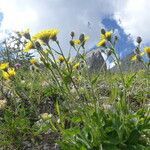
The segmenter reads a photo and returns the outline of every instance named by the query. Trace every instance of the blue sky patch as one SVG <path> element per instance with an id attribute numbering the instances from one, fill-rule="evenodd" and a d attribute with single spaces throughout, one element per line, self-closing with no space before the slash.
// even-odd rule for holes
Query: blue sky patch
<path id="1" fill-rule="evenodd" d="M 116 21 L 116 20 L 113 19 L 108 17 L 109 18 L 104 18 L 102 21 L 102 22 L 107 30 L 109 30 L 113 29 L 118 31 L 119 35 L 119 40 L 117 46 L 116 44 L 116 48 L 118 52 L 119 53 L 121 58 L 123 58 L 132 53 L 135 47 L 135 46 L 132 39 L 131 40 L 130 35 L 125 34 L 124 30 L 120 27 Z"/>

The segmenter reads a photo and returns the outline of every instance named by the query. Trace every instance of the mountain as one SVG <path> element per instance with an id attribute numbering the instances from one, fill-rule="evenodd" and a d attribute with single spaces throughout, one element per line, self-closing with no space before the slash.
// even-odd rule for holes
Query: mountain
<path id="1" fill-rule="evenodd" d="M 136 71 L 144 68 L 144 66 L 143 66 L 142 62 L 135 61 L 131 61 L 132 56 L 136 55 L 134 53 L 133 51 L 132 53 L 131 53 L 121 60 L 121 67 L 123 71 Z M 113 71 L 114 71 L 114 72 L 119 70 L 118 66 L 115 66 L 109 70 Z"/>

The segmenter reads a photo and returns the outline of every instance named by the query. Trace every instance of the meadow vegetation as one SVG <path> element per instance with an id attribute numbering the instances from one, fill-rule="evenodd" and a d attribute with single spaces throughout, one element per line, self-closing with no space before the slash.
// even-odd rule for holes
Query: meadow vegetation
<path id="1" fill-rule="evenodd" d="M 144 48 L 144 53 L 141 49 L 142 38 L 138 37 L 135 52 L 135 56 L 133 56 L 131 61 L 143 63 L 144 69 L 136 71 L 124 72 L 121 67 L 121 61 L 115 47 L 118 41 L 118 37 L 111 31 L 101 30 L 101 35 L 100 40 L 97 45 L 107 56 L 112 58 L 120 70 L 116 72 L 112 72 L 108 70 L 94 73 L 89 71 L 86 59 L 86 52 L 85 45 L 90 38 L 82 33 L 77 40 L 75 33 L 71 31 L 69 55 L 65 56 L 58 39 L 59 29 L 48 29 L 31 36 L 29 30 L 22 32 L 16 32 L 17 40 L 20 39 L 18 43 L 23 45 L 22 49 L 17 48 L 12 59 L 12 53 L 8 53 L 10 49 L 5 40 L 5 54 L 0 63 L 0 149 L 10 149 L 14 150 L 31 149 L 44 149 L 45 144 L 50 149 L 75 150 L 146 150 L 150 149 L 150 111 L 149 107 L 150 93 L 150 82 L 149 62 L 145 62 L 142 56 L 145 54 L 150 61 L 150 47 Z M 38 53 L 39 59 L 32 55 L 32 48 Z M 74 57 L 70 57 L 70 51 L 75 51 L 77 55 Z M 53 49 L 52 44 L 56 46 Z"/>

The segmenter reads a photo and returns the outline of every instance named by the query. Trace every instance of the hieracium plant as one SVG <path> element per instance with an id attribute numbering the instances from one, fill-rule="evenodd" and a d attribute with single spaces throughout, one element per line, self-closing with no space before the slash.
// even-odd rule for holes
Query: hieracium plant
<path id="1" fill-rule="evenodd" d="M 59 29 L 48 29 L 31 36 L 29 30 L 20 33 L 20 35 L 26 38 L 27 42 L 24 48 L 24 52 L 29 53 L 34 49 L 38 54 L 38 58 L 31 58 L 29 69 L 10 67 L 7 62 L 0 64 L 1 76 L 1 83 L 3 99 L 0 102 L 0 110 L 2 110 L 1 120 L 2 124 L 0 127 L 3 134 L 3 141 L 1 145 L 5 148 L 23 148 L 24 141 L 28 141 L 34 145 L 39 141 L 46 140 L 45 142 L 49 140 L 59 145 L 60 149 L 67 150 L 138 150 L 144 150 L 150 147 L 150 139 L 149 132 L 150 120 L 148 104 L 149 92 L 148 78 L 149 67 L 142 57 L 143 53 L 147 53 L 148 59 L 150 54 L 150 48 L 146 47 L 144 52 L 141 51 L 140 44 L 142 40 L 139 36 L 137 39 L 137 46 L 135 51 L 136 55 L 132 58 L 142 62 L 145 67 L 144 71 L 135 72 L 128 74 L 122 70 L 121 61 L 116 49 L 116 45 L 119 40 L 113 31 L 107 31 L 102 28 L 100 39 L 96 46 L 107 55 L 107 59 L 112 58 L 119 69 L 117 73 L 111 73 L 111 71 L 99 72 L 95 74 L 90 73 L 87 61 L 87 54 L 85 46 L 88 41 L 89 37 L 82 33 L 77 39 L 74 32 L 70 33 L 71 38 L 69 42 L 70 46 L 69 55 L 65 55 L 58 37 L 59 33 Z M 76 57 L 71 57 L 71 51 L 76 51 Z M 8 90 L 10 94 L 5 94 Z M 6 135 L 9 134 L 11 138 Z M 55 43 L 55 49 L 53 46 Z"/>

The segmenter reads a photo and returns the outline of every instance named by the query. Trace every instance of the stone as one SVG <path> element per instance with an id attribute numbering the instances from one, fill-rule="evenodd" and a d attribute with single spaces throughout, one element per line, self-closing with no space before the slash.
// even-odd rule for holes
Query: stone
<path id="1" fill-rule="evenodd" d="M 106 71 L 107 69 L 106 63 L 103 57 L 99 48 L 97 49 L 92 50 L 88 52 L 87 53 L 87 63 L 89 67 L 89 71 L 92 73 L 93 72 L 97 72 Z"/>

